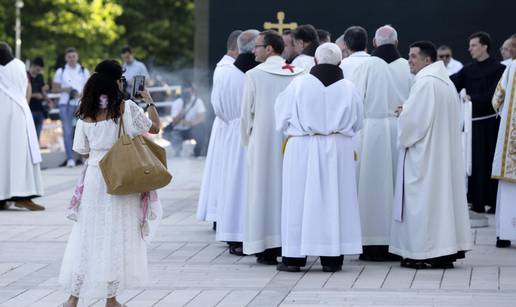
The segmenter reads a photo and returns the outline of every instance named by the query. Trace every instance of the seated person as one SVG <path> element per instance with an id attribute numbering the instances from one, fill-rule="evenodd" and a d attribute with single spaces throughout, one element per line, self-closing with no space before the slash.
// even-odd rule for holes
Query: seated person
<path id="1" fill-rule="evenodd" d="M 194 156 L 196 157 L 200 156 L 203 147 L 204 133 L 204 128 L 203 123 L 206 117 L 206 109 L 202 100 L 196 96 L 193 87 L 191 83 L 185 82 L 182 86 L 181 93 L 181 97 L 173 101 L 171 110 L 172 122 L 169 126 L 165 128 L 165 136 L 170 142 L 171 140 L 175 156 L 179 156 L 182 150 L 182 145 L 185 140 L 195 140 L 196 144 L 194 150 Z"/>

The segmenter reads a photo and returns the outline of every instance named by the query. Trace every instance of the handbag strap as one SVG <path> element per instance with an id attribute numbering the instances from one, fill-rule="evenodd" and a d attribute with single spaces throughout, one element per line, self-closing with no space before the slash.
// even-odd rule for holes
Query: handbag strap
<path id="1" fill-rule="evenodd" d="M 119 125 L 118 134 L 118 138 L 119 138 L 123 135 L 126 135 L 126 132 L 123 118 L 125 109 L 125 103 L 124 101 L 122 111 L 120 116 Z M 122 133 L 123 130 L 123 134 Z"/>

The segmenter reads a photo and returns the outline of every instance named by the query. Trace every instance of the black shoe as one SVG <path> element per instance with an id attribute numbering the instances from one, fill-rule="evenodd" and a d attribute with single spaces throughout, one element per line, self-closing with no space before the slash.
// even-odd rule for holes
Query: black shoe
<path id="1" fill-rule="evenodd" d="M 428 268 L 427 264 L 423 261 L 410 259 L 407 258 L 407 259 L 402 260 L 400 264 L 401 267 L 416 269 L 426 269 Z"/>
<path id="2" fill-rule="evenodd" d="M 79 166 L 84 164 L 82 160 L 83 159 L 77 159 L 76 162 L 76 166 Z"/>
<path id="3" fill-rule="evenodd" d="M 404 259 L 400 256 L 395 254 L 390 253 L 389 252 L 385 258 L 385 261 L 391 261 L 395 262 L 393 261 L 399 262 L 397 261 L 401 261 Z"/>
<path id="4" fill-rule="evenodd" d="M 300 272 L 300 267 L 298 266 L 289 266 L 282 263 L 278 263 L 276 268 L 278 271 L 289 272 Z"/>
<path id="5" fill-rule="evenodd" d="M 323 266 L 322 268 L 323 272 L 330 272 L 332 273 L 337 272 L 342 270 L 342 266 Z"/>
<path id="6" fill-rule="evenodd" d="M 67 165 L 68 160 L 65 160 L 64 162 L 59 165 L 59 167 L 66 167 Z"/>
<path id="7" fill-rule="evenodd" d="M 242 245 L 230 244 L 229 249 L 229 253 L 236 256 L 245 256 L 244 252 L 243 254 L 243 249 Z"/>
<path id="8" fill-rule="evenodd" d="M 454 268 L 454 265 L 452 261 L 431 261 L 427 263 L 434 269 L 450 269 Z"/>
<path id="9" fill-rule="evenodd" d="M 266 257 L 262 256 L 258 256 L 257 259 L 257 263 L 265 265 L 278 265 L 278 262 L 276 257 L 274 258 Z"/>
<path id="10" fill-rule="evenodd" d="M 500 240 L 497 236 L 496 247 L 499 248 L 507 248 L 511 246 L 511 241 L 509 240 Z"/>

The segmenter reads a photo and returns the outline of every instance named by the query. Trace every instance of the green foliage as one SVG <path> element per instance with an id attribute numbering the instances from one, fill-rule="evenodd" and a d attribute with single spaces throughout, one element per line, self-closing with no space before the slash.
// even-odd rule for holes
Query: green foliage
<path id="1" fill-rule="evenodd" d="M 133 0 L 25 0 L 22 12 L 22 58 L 27 59 L 42 55 L 51 68 L 57 60 L 62 58 L 62 54 L 67 47 L 74 46 L 79 50 L 81 62 L 90 69 L 103 58 L 118 58 L 121 47 L 128 44 L 132 47 L 136 56 L 143 61 L 171 69 L 192 65 L 194 0 L 159 0 L 153 1 Z M 0 38 L 13 46 L 15 13 L 14 0 L 0 0 Z"/>

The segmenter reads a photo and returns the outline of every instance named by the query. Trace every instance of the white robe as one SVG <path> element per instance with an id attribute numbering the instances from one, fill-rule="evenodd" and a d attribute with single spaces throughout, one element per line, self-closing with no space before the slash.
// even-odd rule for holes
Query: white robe
<path id="1" fill-rule="evenodd" d="M 402 221 L 393 220 L 389 251 L 405 258 L 425 259 L 449 255 L 472 248 L 472 241 L 466 196 L 461 139 L 462 116 L 460 102 L 454 86 L 449 78 L 443 63 L 439 61 L 424 68 L 417 74 L 409 98 L 405 103 L 398 121 L 398 142 L 405 158 L 404 163 L 399 163 L 397 192 L 403 191 L 403 197 L 397 195 L 396 200 L 404 200 L 395 204 L 395 212 L 402 211 Z"/>
<path id="2" fill-rule="evenodd" d="M 358 195 L 362 225 L 362 239 L 363 245 L 388 245 L 390 240 L 390 229 L 392 213 L 392 204 L 394 193 L 394 174 L 392 150 L 392 139 L 396 135 L 391 135 L 392 127 L 396 122 L 393 106 L 401 104 L 393 83 L 389 66 L 385 61 L 377 57 L 370 57 L 354 70 L 351 80 L 355 85 L 364 104 L 364 126 L 361 132 L 361 153 L 359 160 Z"/>
<path id="3" fill-rule="evenodd" d="M 197 219 L 203 221 L 216 221 L 217 213 L 217 197 L 220 180 L 219 179 L 221 168 L 221 152 L 222 148 L 220 140 L 224 138 L 226 134 L 226 125 L 219 117 L 215 117 L 212 128 L 208 149 L 202 182 L 200 192 L 197 213 Z M 221 67 L 232 65 L 235 59 L 225 54 L 222 59 L 218 62 L 214 72 L 213 81 L 213 86 L 211 98 L 212 104 L 218 97 L 218 81 Z"/>
<path id="4" fill-rule="evenodd" d="M 274 129 L 274 104 L 277 97 L 302 70 L 294 68 L 292 73 L 289 69 L 283 69 L 285 62 L 280 56 L 271 56 L 263 63 L 246 73 L 244 95 L 242 105 L 241 127 L 242 131 L 242 143 L 248 146 L 247 167 L 247 201 L 245 209 L 243 251 L 247 254 L 253 254 L 261 252 L 267 249 L 281 246 L 281 203 L 282 181 L 282 154 L 281 149 L 283 138 L 282 133 Z"/>
<path id="5" fill-rule="evenodd" d="M 395 90 L 395 99 L 389 99 L 389 121 L 391 133 L 391 146 L 392 152 L 394 181 L 395 181 L 396 175 L 399 150 L 397 144 L 397 119 L 395 113 L 398 107 L 402 105 L 408 99 L 411 87 L 414 80 L 413 75 L 411 74 L 409 65 L 407 60 L 403 58 L 400 58 L 388 64 L 391 73 L 393 89 Z"/>
<path id="6" fill-rule="evenodd" d="M 446 67 L 446 69 L 448 73 L 450 76 L 458 72 L 462 69 L 463 65 L 462 63 L 452 58 L 451 58 L 449 63 Z"/>
<path id="7" fill-rule="evenodd" d="M 362 124 L 362 101 L 352 83 L 343 79 L 326 87 L 314 76 L 309 74 L 297 78 L 278 96 L 275 107 L 276 128 L 284 132 L 285 136 L 290 136 L 286 147 L 283 164 L 282 229 L 282 255 L 287 257 L 322 256 L 336 256 L 348 254 L 358 254 L 362 252 L 360 217 L 356 192 L 355 166 L 352 137 Z"/>
<path id="8" fill-rule="evenodd" d="M 306 74 L 310 72 L 311 68 L 316 65 L 315 60 L 313 56 L 306 55 L 304 54 L 300 54 L 293 60 L 291 64 L 296 67 L 298 67 L 304 69 L 304 73 Z"/>
<path id="9" fill-rule="evenodd" d="M 229 65 L 220 68 L 219 91 L 220 92 L 219 99 L 214 100 L 214 107 L 217 117 L 219 117 L 227 127 L 227 132 L 224 138 L 220 139 L 221 145 L 221 169 L 217 179 L 220 183 L 218 197 L 216 238 L 218 241 L 235 242 L 241 242 L 243 239 L 243 224 L 245 201 L 246 203 L 245 193 L 246 183 L 245 178 L 246 174 L 245 163 L 246 152 L 241 143 L 241 129 L 240 124 L 241 108 L 244 86 L 245 74 L 234 65 Z"/>
<path id="10" fill-rule="evenodd" d="M 368 60 L 370 58 L 370 54 L 364 51 L 359 51 L 353 53 L 349 56 L 343 59 L 340 65 L 338 66 L 342 69 L 344 76 L 345 79 L 350 80 L 353 73 L 356 67 Z"/>
<path id="11" fill-rule="evenodd" d="M 28 104 L 26 100 L 26 96 L 28 85 L 28 79 L 24 64 L 16 58 L 4 66 L 0 66 L 0 72 L 2 79 L 6 80 L 5 87 L 11 94 L 0 90 L 0 100 L 2 108 L 0 112 L 0 142 L 2 146 L 0 153 L 0 200 L 9 199 L 13 197 L 22 197 L 39 196 L 43 195 L 43 187 L 40 166 L 41 158 L 32 116 L 28 110 L 24 111 L 24 107 L 28 108 Z M 17 96 L 17 103 L 12 96 Z M 26 103 L 26 107 L 21 105 Z M 32 133 L 32 143 L 30 136 Z"/>
<path id="12" fill-rule="evenodd" d="M 498 84 L 493 99 L 493 105 L 499 112 L 501 119 L 498 135 L 497 143 L 493 163 L 492 175 L 499 180 L 498 188 L 496 214 L 497 228 L 497 236 L 503 240 L 516 240 L 516 138 L 516 59 L 507 67 Z"/>

